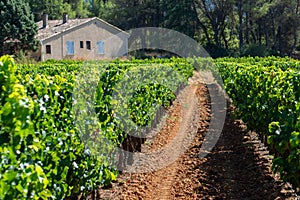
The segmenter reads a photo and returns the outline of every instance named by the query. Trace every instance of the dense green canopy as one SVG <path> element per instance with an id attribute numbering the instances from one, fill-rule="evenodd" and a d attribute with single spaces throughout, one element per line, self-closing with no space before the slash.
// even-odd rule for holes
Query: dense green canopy
<path id="1" fill-rule="evenodd" d="M 36 21 L 41 20 L 43 14 L 47 13 L 50 19 L 61 19 L 64 12 L 67 12 L 70 18 L 79 17 L 81 18 L 97 16 L 125 30 L 142 27 L 163 27 L 173 29 L 183 33 L 195 39 L 211 53 L 214 57 L 231 55 L 235 56 L 242 55 L 258 55 L 262 56 L 271 55 L 290 55 L 297 50 L 300 51 L 300 0 L 282 0 L 278 1 L 272 0 L 184 0 L 133 0 L 129 1 L 121 0 L 24 0 L 29 4 Z M 14 11 L 1 7 L 1 25 L 4 29 L 2 34 L 10 34 L 5 24 L 13 24 L 8 21 L 14 18 L 10 17 Z M 25 4 L 20 0 L 1 1 L 1 6 L 4 4 L 16 4 L 15 9 L 21 9 L 29 19 L 31 15 Z M 5 37 L 1 36 L 0 40 L 3 43 Z M 20 32 L 13 31 L 16 35 Z M 31 35 L 36 33 L 30 31 Z"/>
<path id="2" fill-rule="evenodd" d="M 34 19 L 29 6 L 24 0 L 0 0 L 0 21 L 1 25 L 0 38 L 0 44 L 1 46 L 0 51 L 0 55 L 6 53 L 13 53 L 22 49 L 24 50 L 28 49 L 31 50 L 35 50 L 37 46 L 38 42 L 35 38 L 37 31 L 37 27 L 35 23 L 34 24 Z"/>

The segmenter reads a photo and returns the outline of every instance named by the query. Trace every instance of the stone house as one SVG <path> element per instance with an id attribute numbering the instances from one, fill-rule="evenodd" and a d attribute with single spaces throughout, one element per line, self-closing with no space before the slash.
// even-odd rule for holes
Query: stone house
<path id="1" fill-rule="evenodd" d="M 79 19 L 68 19 L 68 15 L 64 14 L 62 20 L 48 20 L 48 15 L 44 14 L 41 21 L 37 22 L 38 28 L 38 33 L 37 37 L 40 42 L 40 46 L 38 51 L 34 53 L 33 57 L 42 61 L 49 59 L 108 59 L 116 57 L 122 57 L 127 56 L 128 50 L 128 42 L 129 34 L 114 26 L 96 17 L 92 18 Z"/>

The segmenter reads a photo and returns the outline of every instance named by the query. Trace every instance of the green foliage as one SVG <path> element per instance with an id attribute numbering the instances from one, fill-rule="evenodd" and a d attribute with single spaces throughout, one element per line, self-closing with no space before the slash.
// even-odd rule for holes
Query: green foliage
<path id="1" fill-rule="evenodd" d="M 114 1 L 115 5 L 114 9 L 112 11 L 112 15 L 113 21 L 109 20 L 111 22 L 117 26 L 125 30 L 129 30 L 134 28 L 145 27 L 155 27 L 159 26 L 160 17 L 158 16 L 161 14 L 159 10 L 160 2 L 159 0 L 155 0 L 154 2 L 149 0 L 143 1 L 144 2 L 137 0 L 128 1 L 122 0 L 116 0 Z"/>
<path id="2" fill-rule="evenodd" d="M 21 50 L 21 52 L 20 50 L 14 58 L 16 63 L 21 64 L 25 64 L 36 63 L 37 61 L 31 57 L 31 54 Z"/>
<path id="3" fill-rule="evenodd" d="M 83 144 L 74 125 L 74 117 L 72 111 L 72 97 L 73 85 L 75 74 L 73 73 L 67 75 L 62 72 L 65 76 L 55 75 L 51 76 L 47 75 L 29 74 L 16 76 L 16 67 L 10 57 L 3 57 L 1 60 L 1 118 L 0 148 L 1 154 L 0 175 L 0 199 L 47 199 L 50 197 L 56 199 L 62 199 L 72 194 L 76 194 L 93 190 L 99 185 L 108 184 L 111 180 L 115 179 L 116 171 L 102 161 L 101 157 L 93 156 Z"/>
<path id="4" fill-rule="evenodd" d="M 0 22 L 1 26 L 0 37 L 0 55 L 3 55 L 4 53 L 8 53 L 12 54 L 20 50 L 37 50 L 38 42 L 35 37 L 37 33 L 37 26 L 34 22 L 33 16 L 31 12 L 28 4 L 23 0 L 6 0 L 4 1 L 0 1 Z"/>
<path id="5" fill-rule="evenodd" d="M 0 116 L 0 125 L 1 129 L 0 134 L 0 150 L 1 154 L 0 173 L 0 199 L 48 199 L 52 195 L 49 189 L 47 188 L 49 183 L 48 177 L 44 171 L 40 162 L 36 162 L 33 155 L 41 148 L 40 140 L 34 134 L 33 124 L 29 115 L 33 113 L 34 104 L 31 98 L 27 96 L 24 86 L 19 83 L 18 79 L 15 75 L 16 67 L 11 57 L 7 56 L 0 57 L 0 68 L 1 97 L 0 101 L 1 105 Z"/>
<path id="6" fill-rule="evenodd" d="M 113 152 L 113 147 L 122 143 L 131 129 L 124 129 L 123 125 L 134 123 L 136 128 L 148 126 L 155 117 L 157 105 L 169 106 L 175 97 L 174 92 L 178 86 L 186 81 L 193 73 L 194 66 L 185 59 L 178 58 L 124 61 L 116 60 L 112 62 L 107 61 L 86 63 L 75 61 L 58 61 L 52 60 L 38 64 L 27 64 L 17 67 L 9 55 L 0 58 L 0 81 L 1 85 L 0 102 L 1 106 L 0 115 L 0 150 L 1 154 L 0 171 L 0 199 L 61 199 L 83 192 L 85 196 L 90 191 L 115 179 L 118 174 L 113 160 L 109 160 L 104 156 L 92 154 L 93 150 L 100 150 L 99 154 Z M 284 179 L 291 182 L 295 187 L 299 187 L 300 156 L 299 152 L 300 146 L 300 97 L 299 78 L 300 62 L 287 58 L 265 57 L 267 58 L 249 57 L 247 58 L 223 58 L 216 61 L 219 70 L 223 78 L 226 90 L 236 106 L 235 116 L 242 119 L 247 123 L 249 129 L 256 130 L 267 136 L 270 147 L 274 153 L 273 168 L 280 173 Z M 83 139 L 79 124 L 80 116 L 74 111 L 74 105 L 82 106 L 86 101 L 74 103 L 74 89 L 76 80 L 88 86 L 78 89 L 91 89 L 89 77 L 77 76 L 85 64 L 92 78 L 97 72 L 89 70 L 100 68 L 99 73 L 95 80 L 95 96 L 84 96 L 90 93 L 83 93 L 83 99 L 94 98 L 95 103 L 90 108 L 95 111 L 97 120 L 96 127 L 86 127 L 82 130 L 93 130 L 85 135 L 94 139 L 99 142 L 104 138 L 110 141 L 106 147 L 100 149 L 91 143 L 83 143 Z M 115 112 L 118 107 L 115 100 L 125 100 L 131 122 L 122 121 L 122 111 L 117 116 Z M 201 60 L 203 67 L 210 68 L 211 60 Z M 169 73 L 168 69 L 178 73 L 182 80 L 175 74 Z M 158 73 L 162 77 L 155 77 Z M 125 93 L 120 89 L 125 88 Z"/>
<path id="7" fill-rule="evenodd" d="M 120 144 L 124 139 L 128 132 L 139 130 L 149 125 L 155 117 L 156 112 L 161 105 L 168 107 L 171 101 L 175 99 L 174 93 L 179 85 L 187 80 L 193 73 L 193 65 L 192 65 L 184 59 L 173 59 L 155 59 L 149 60 L 115 61 L 108 65 L 102 74 L 97 89 L 95 109 L 102 128 L 104 127 L 107 132 L 116 144 Z M 119 102 L 117 105 L 115 101 Z"/>
<path id="8" fill-rule="evenodd" d="M 248 46 L 244 46 L 243 53 L 242 51 L 242 56 L 250 56 L 254 57 L 256 56 L 261 57 L 265 57 L 269 55 L 269 53 L 266 47 L 262 45 L 252 44 Z"/>
<path id="9" fill-rule="evenodd" d="M 173 92 L 168 88 L 163 85 L 162 85 L 155 83 L 150 83 L 152 84 L 144 85 L 142 86 L 135 91 L 129 103 L 129 113 L 130 117 L 133 121 L 133 122 L 139 126 L 147 126 L 154 118 L 156 113 L 155 113 L 157 105 L 161 105 L 166 108 L 168 108 L 173 100 L 175 100 L 175 96 Z"/>
<path id="10" fill-rule="evenodd" d="M 63 0 L 25 0 L 25 2 L 29 4 L 32 12 L 35 14 L 35 21 L 43 20 L 42 19 L 42 15 L 44 14 L 48 14 L 50 20 L 57 19 L 62 19 L 63 13 L 68 13 L 68 16 L 72 18 L 78 16 L 87 17 L 86 10 L 83 9 L 85 3 L 80 0 L 77 0 L 74 2 L 79 4 L 75 5 L 71 0 L 67 2 Z"/>
<path id="11" fill-rule="evenodd" d="M 228 49 L 221 47 L 216 46 L 218 45 L 212 44 L 206 44 L 204 47 L 205 49 L 209 54 L 212 58 L 216 58 L 229 56 L 229 50 L 226 50 Z"/>
<path id="12" fill-rule="evenodd" d="M 0 58 L 1 71 L 0 76 L 1 90 L 0 131 L 0 150 L 1 154 L 0 171 L 0 199 L 62 199 L 82 192 L 85 196 L 91 191 L 96 189 L 100 186 L 106 185 L 115 180 L 118 173 L 114 161 L 105 155 L 114 153 L 113 148 L 119 145 L 125 138 L 127 134 L 120 125 L 120 121 L 115 117 L 112 111 L 114 106 L 112 99 L 116 85 L 124 79 L 124 75 L 140 68 L 148 69 L 152 72 L 159 72 L 162 66 L 166 66 L 179 73 L 184 81 L 193 74 L 193 66 L 183 59 L 153 60 L 114 61 L 110 63 L 106 62 L 84 63 L 76 61 L 59 61 L 52 60 L 37 64 L 25 64 L 17 67 L 10 56 Z M 152 108 L 154 103 L 161 104 L 167 107 L 174 98 L 174 91 L 154 82 L 148 85 L 143 85 L 137 89 L 133 98 L 129 102 L 132 118 L 138 126 L 148 125 L 153 118 L 155 112 Z M 83 108 L 80 100 L 74 104 L 74 89 L 76 81 L 88 87 L 78 87 L 83 99 L 94 98 L 80 89 L 91 89 L 89 78 L 79 75 L 83 65 L 87 65 L 88 72 L 97 82 L 96 86 L 95 104 L 90 108 L 96 111 L 97 122 L 96 127 L 89 127 L 85 117 L 90 115 L 78 115 L 76 108 Z M 108 141 L 105 147 L 95 145 L 95 142 L 85 143 L 83 136 L 88 136 L 98 142 Z M 95 77 L 96 71 L 91 71 L 102 65 L 99 76 Z M 94 131 L 82 134 L 86 130 Z M 150 79 L 155 77 L 148 73 Z M 131 84 L 132 89 L 135 89 L 135 85 Z M 140 100 L 145 99 L 147 104 Z M 94 154 L 96 150 L 100 154 Z M 81 125 L 85 126 L 83 130 Z"/>
<path id="13" fill-rule="evenodd" d="M 89 9 L 89 2 L 88 2 L 84 0 L 69 0 L 67 1 L 71 6 L 71 11 L 73 11 L 76 17 L 83 18 L 87 17 L 89 14 L 88 7 Z"/>
<path id="14" fill-rule="evenodd" d="M 35 16 L 35 21 L 40 21 L 43 14 L 48 14 L 50 20 L 55 19 L 62 19 L 64 11 L 72 18 L 99 17 L 120 28 L 126 30 L 144 27 L 162 27 L 172 29 L 180 32 L 198 41 L 201 45 L 212 44 L 217 48 L 208 48 L 208 52 L 212 52 L 212 57 L 218 57 L 240 55 L 263 56 L 273 55 L 290 56 L 299 48 L 300 41 L 299 36 L 300 32 L 299 28 L 300 2 L 284 0 L 271 1 L 219 0 L 209 1 L 205 0 L 201 1 L 183 0 L 134 0 L 130 1 L 120 0 L 23 0 L 29 4 L 31 9 Z"/>
<path id="15" fill-rule="evenodd" d="M 274 153 L 273 168 L 280 173 L 284 180 L 289 181 L 295 187 L 300 187 L 300 139 L 299 135 L 300 131 L 300 73 L 300 62 L 287 58 L 277 58 L 273 57 L 261 58 L 244 58 L 236 59 L 226 58 L 217 60 L 218 67 L 222 75 L 227 93 L 232 99 L 236 109 L 236 117 L 240 118 L 247 123 L 248 128 L 252 130 L 256 130 L 264 135 L 268 135 L 268 142 L 271 149 Z"/>
<path id="16" fill-rule="evenodd" d="M 194 37 L 195 36 L 197 21 L 197 13 L 195 9 L 194 8 L 194 2 L 190 0 L 184 0 L 179 2 L 177 1 L 170 0 L 166 0 L 161 2 L 161 9 L 163 12 L 162 22 L 161 23 L 163 27 L 173 29 L 182 33 L 185 34 L 190 37 Z"/>
<path id="17" fill-rule="evenodd" d="M 114 11 L 116 6 L 114 2 L 112 1 L 95 0 L 91 0 L 90 3 L 89 9 L 92 16 L 95 16 L 108 21 L 114 24 L 116 24 L 115 19 L 116 21 L 115 17 L 116 15 L 112 12 Z"/>

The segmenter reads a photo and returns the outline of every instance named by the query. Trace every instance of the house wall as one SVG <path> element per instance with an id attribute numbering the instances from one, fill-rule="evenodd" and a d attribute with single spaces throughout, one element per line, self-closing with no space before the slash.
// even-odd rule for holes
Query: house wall
<path id="1" fill-rule="evenodd" d="M 43 41 L 42 42 L 41 60 L 54 59 L 105 59 L 109 58 L 118 57 L 127 53 L 127 49 L 128 35 L 119 32 L 114 28 L 107 24 L 100 21 L 101 20 L 94 19 L 94 20 L 66 31 Z M 74 55 L 67 55 L 67 41 L 74 41 Z M 104 41 L 104 54 L 99 54 L 98 51 L 97 41 Z M 51 45 L 51 54 L 46 54 L 46 45 Z M 91 41 L 91 49 L 87 49 L 86 41 Z M 80 41 L 83 41 L 83 48 L 80 48 Z"/>

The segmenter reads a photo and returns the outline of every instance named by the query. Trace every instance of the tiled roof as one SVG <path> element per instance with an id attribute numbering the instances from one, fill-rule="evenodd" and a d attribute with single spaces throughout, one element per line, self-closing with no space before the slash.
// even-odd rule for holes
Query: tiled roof
<path id="1" fill-rule="evenodd" d="M 77 26 L 81 24 L 89 21 L 93 19 L 94 18 L 88 18 L 84 19 L 68 19 L 68 22 L 64 24 L 62 20 L 47 20 L 47 27 L 45 28 L 43 28 L 43 21 L 41 21 L 37 22 L 38 27 L 38 31 L 37 38 L 40 40 L 42 40 L 52 36 L 60 33 L 70 28 Z"/>
<path id="2" fill-rule="evenodd" d="M 38 39 L 41 41 L 48 38 L 61 33 L 62 32 L 72 28 L 80 25 L 86 23 L 95 19 L 97 19 L 103 23 L 107 24 L 108 25 L 121 32 L 123 32 L 122 30 L 100 19 L 96 17 L 92 18 L 88 18 L 80 19 L 82 18 L 72 19 L 68 19 L 67 23 L 63 23 L 63 21 L 61 20 L 47 20 L 47 27 L 45 28 L 43 28 L 43 21 L 41 21 L 37 22 L 38 27 L 38 31 L 37 38 Z"/>

